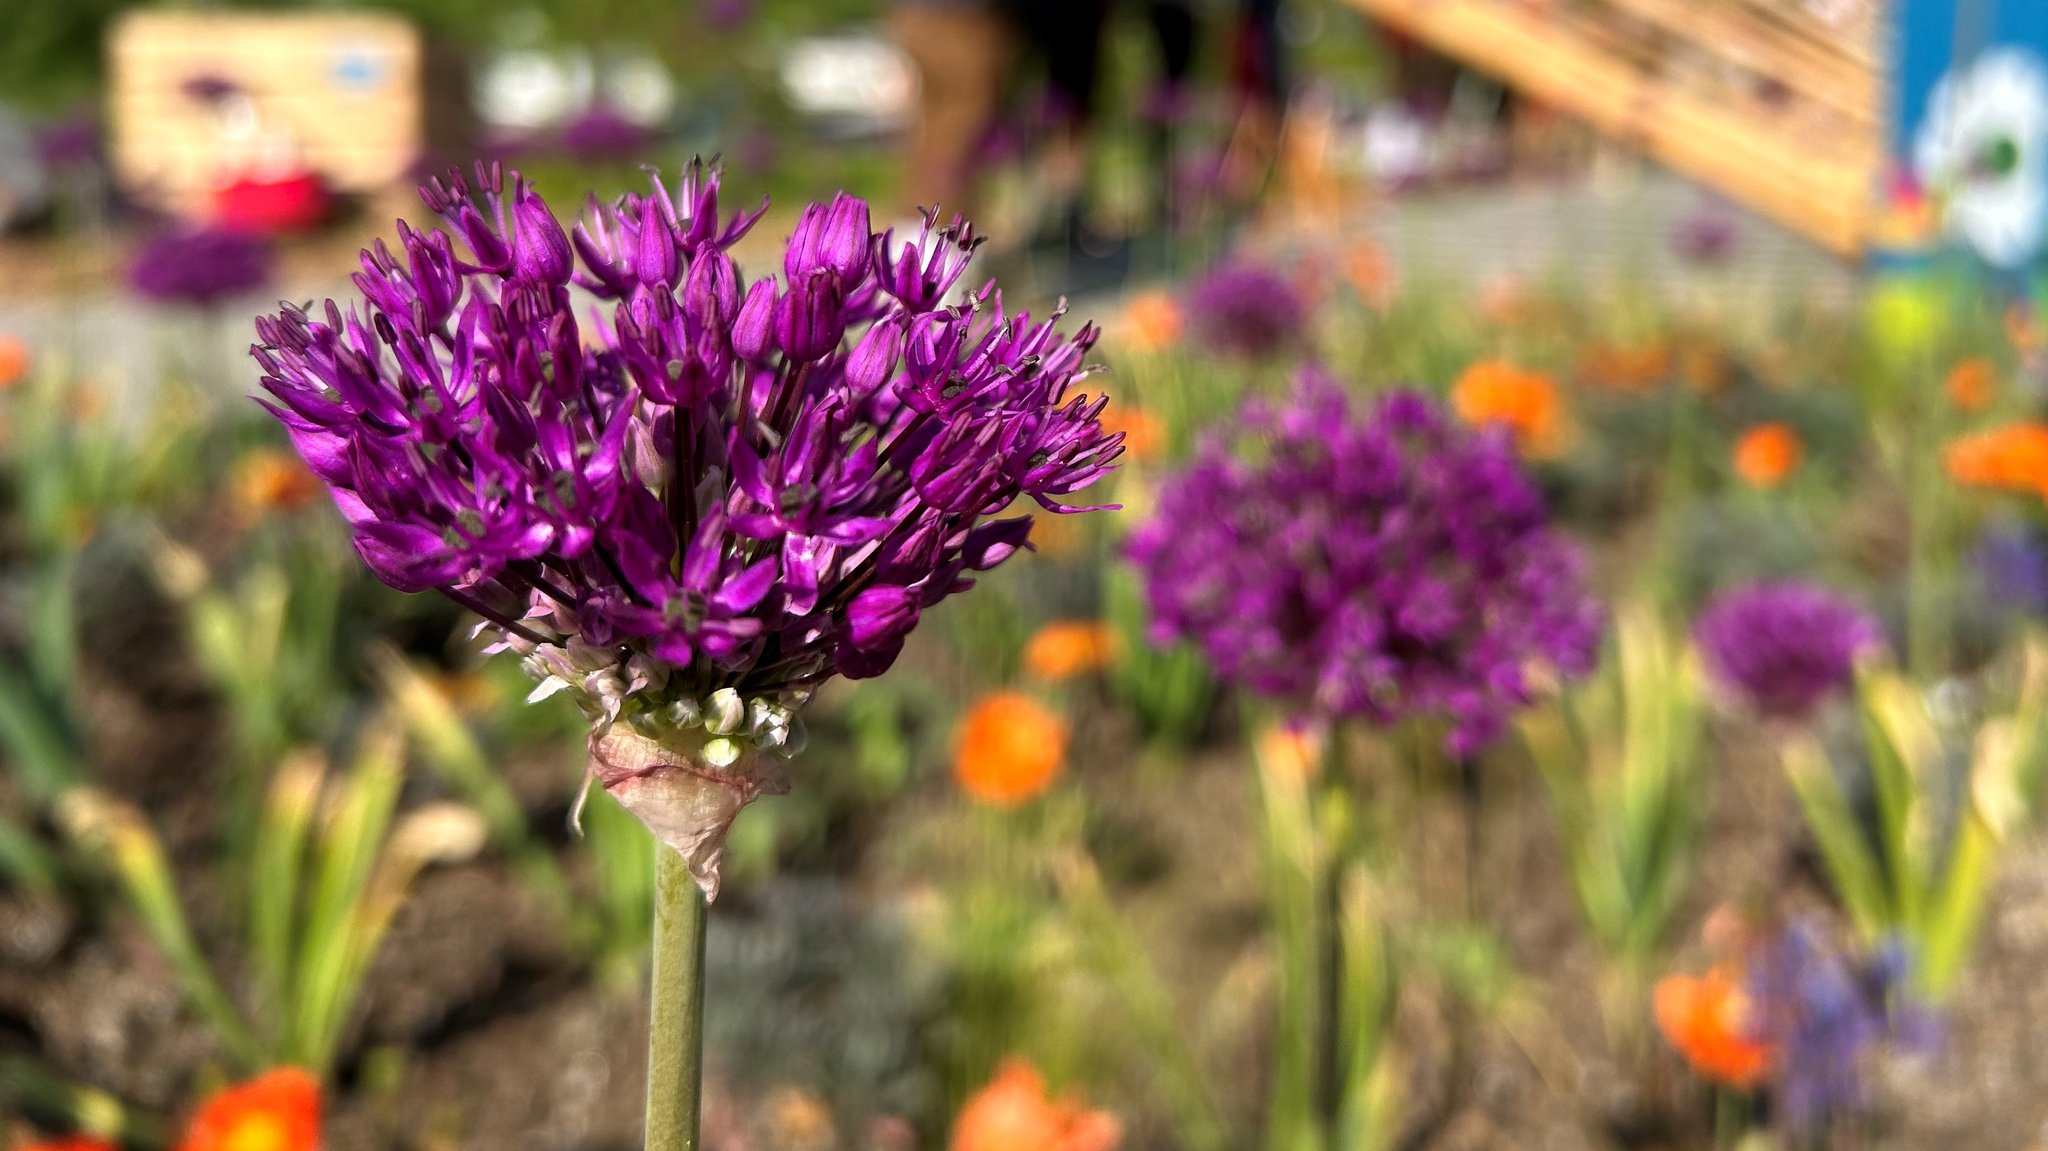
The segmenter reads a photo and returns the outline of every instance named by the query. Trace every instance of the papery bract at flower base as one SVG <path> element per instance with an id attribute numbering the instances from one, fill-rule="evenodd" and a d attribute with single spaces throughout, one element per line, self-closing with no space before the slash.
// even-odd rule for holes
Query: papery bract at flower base
<path id="1" fill-rule="evenodd" d="M 352 527 L 357 552 L 380 578 L 403 591 L 437 589 L 481 615 L 540 682 L 536 696 L 567 691 L 593 720 L 592 774 L 691 862 L 699 884 L 713 892 L 723 832 L 740 806 L 775 785 L 762 756 L 790 757 L 803 741 L 797 710 L 824 679 L 885 672 L 922 614 L 1028 544 L 1031 516 L 990 520 L 1024 496 L 1050 512 L 1086 511 L 1057 502 L 1105 475 L 1121 452 L 1122 436 L 1100 426 L 1104 397 L 1080 394 L 1093 327 L 1065 336 L 1051 317 L 1006 312 L 993 283 L 952 307 L 938 306 L 965 273 L 978 241 L 965 223 L 928 220 L 914 238 L 873 234 L 866 203 L 844 194 L 802 213 L 777 278 L 747 283 L 726 253 L 761 214 L 720 215 L 718 174 L 694 165 L 675 195 L 656 179 L 651 192 L 592 207 L 571 231 L 519 177 L 479 166 L 476 187 L 456 174 L 421 189 L 445 227 L 425 233 L 399 224 L 399 254 L 380 243 L 363 254 L 356 304 L 313 312 L 288 305 L 257 323 L 265 400 Z M 606 303 L 608 315 L 571 304 L 572 285 Z"/>

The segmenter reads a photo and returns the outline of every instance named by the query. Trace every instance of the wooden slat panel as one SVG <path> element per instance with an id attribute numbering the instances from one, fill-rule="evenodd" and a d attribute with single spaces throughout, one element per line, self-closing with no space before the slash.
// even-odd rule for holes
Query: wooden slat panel
<path id="1" fill-rule="evenodd" d="M 1613 33 L 1578 13 L 1535 9 L 1519 0 L 1351 0 L 1366 12 L 1539 100 L 1587 120 L 1598 129 L 1638 147 L 1682 173 L 1717 188 L 1839 253 L 1860 252 L 1865 208 L 1880 160 L 1876 125 L 1833 115 L 1792 116 L 1745 93 L 1708 87 L 1644 68 L 1611 48 Z"/>

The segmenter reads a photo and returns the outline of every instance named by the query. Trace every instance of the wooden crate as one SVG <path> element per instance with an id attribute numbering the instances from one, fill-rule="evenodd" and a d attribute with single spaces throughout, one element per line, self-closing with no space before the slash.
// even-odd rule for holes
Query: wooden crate
<path id="1" fill-rule="evenodd" d="M 368 12 L 133 11 L 117 21 L 108 35 L 108 149 L 116 180 L 148 202 L 184 212 L 202 205 L 209 190 L 238 175 L 295 162 L 321 174 L 337 191 L 374 193 L 408 177 L 424 151 L 423 48 L 418 30 L 401 18 Z M 185 89 L 196 76 L 229 80 L 247 102 L 228 125 L 221 107 L 195 98 Z"/>

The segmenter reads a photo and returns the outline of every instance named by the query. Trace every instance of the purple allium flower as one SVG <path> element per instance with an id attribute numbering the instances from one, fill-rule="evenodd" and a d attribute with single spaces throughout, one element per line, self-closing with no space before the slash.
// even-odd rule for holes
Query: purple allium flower
<path id="1" fill-rule="evenodd" d="M 1184 302 L 1191 332 L 1198 341 L 1216 350 L 1247 357 L 1269 356 L 1300 340 L 1305 327 L 1307 307 L 1293 285 L 1273 271 L 1250 263 L 1234 262 L 1213 269 L 1189 287 Z"/>
<path id="2" fill-rule="evenodd" d="M 1704 264 L 1716 263 L 1726 258 L 1732 252 L 1739 237 L 1739 224 L 1733 209 L 1715 199 L 1704 199 L 1695 208 L 1677 221 L 1672 228 L 1670 239 L 1674 252 L 1686 260 Z"/>
<path id="3" fill-rule="evenodd" d="M 1898 1049 L 1929 1049 L 1938 1042 L 1939 1023 L 1930 1008 L 1913 997 L 1907 987 L 1908 955 L 1896 941 L 1882 946 L 1868 962 L 1858 964 L 1829 945 L 1822 934 L 1807 924 L 1794 922 L 1760 947 L 1748 965 L 1748 987 L 1757 1035 L 1772 1047 L 1777 1104 L 1784 1124 L 1797 1130 L 1813 1130 L 1861 1110 L 1867 1103 L 1866 1071 L 1879 1046 L 1888 1044 Z"/>
<path id="4" fill-rule="evenodd" d="M 265 287 L 272 277 L 272 249 L 261 237 L 217 227 L 199 227 L 170 232 L 148 241 L 136 255 L 130 267 L 129 284 L 140 294 L 157 301 L 212 307 L 231 297 L 253 293 Z"/>
<path id="5" fill-rule="evenodd" d="M 628 159 L 646 152 L 656 141 L 657 135 L 646 126 L 629 119 L 607 105 L 593 104 L 561 127 L 560 138 L 562 148 L 568 155 L 587 160 Z"/>
<path id="6" fill-rule="evenodd" d="M 74 171 L 96 166 L 100 161 L 101 135 L 97 117 L 88 112 L 53 121 L 41 127 L 36 135 L 35 144 L 37 157 L 44 166 L 53 171 Z"/>
<path id="7" fill-rule="evenodd" d="M 1591 669 L 1600 635 L 1600 612 L 1584 589 L 1582 556 L 1549 528 L 1543 502 L 1502 433 L 1469 431 L 1418 394 L 1397 391 L 1360 408 L 1325 380 L 1308 377 L 1280 410 L 1254 400 L 1236 419 L 1239 436 L 1206 441 L 1191 466 L 1164 486 L 1154 518 L 1134 535 L 1129 552 L 1145 580 L 1156 643 L 1187 639 L 1202 647 L 1221 675 L 1317 719 L 1361 716 L 1380 724 L 1423 715 L 1445 720 L 1452 754 L 1469 755 L 1499 735 L 1510 713 L 1530 700 L 1532 664 L 1575 675 Z"/>
<path id="8" fill-rule="evenodd" d="M 1825 587 L 1800 582 L 1755 583 L 1721 595 L 1705 610 L 1696 626 L 1696 638 L 1709 668 L 1760 712 L 1773 717 L 1799 719 L 1809 715 L 1824 698 L 1850 681 L 1857 656 L 1881 643 L 1881 631 L 1873 619 Z"/>
<path id="9" fill-rule="evenodd" d="M 209 105 L 217 104 L 242 92 L 242 85 L 234 79 L 215 73 L 197 73 L 184 79 L 178 86 L 182 95 L 193 102 Z"/>
<path id="10" fill-rule="evenodd" d="M 867 203 L 843 194 L 805 209 L 785 250 L 781 276 L 747 282 L 726 252 L 766 210 L 720 217 L 718 174 L 695 164 L 674 197 L 663 185 L 591 211 L 571 233 L 520 177 L 479 165 L 476 189 L 456 173 L 421 190 L 446 227 L 422 233 L 399 223 L 400 255 L 381 244 L 363 254 L 356 305 L 313 313 L 291 305 L 256 322 L 266 401 L 351 524 L 358 553 L 382 580 L 404 591 L 438 589 L 486 618 L 541 683 L 536 695 L 567 691 L 593 720 L 593 772 L 715 889 L 718 852 L 731 817 L 769 781 L 748 773 L 762 751 L 792 754 L 802 735 L 793 711 L 826 678 L 875 676 L 890 666 L 922 614 L 1028 544 L 1030 516 L 991 520 L 1023 496 L 1052 512 L 1086 511 L 1055 502 L 1106 474 L 1122 446 L 1097 420 L 1107 400 L 1077 393 L 1095 328 L 1064 337 L 1051 317 L 1006 312 L 992 282 L 960 307 L 940 306 L 979 243 L 966 223 L 926 224 L 908 244 L 871 231 Z M 572 301 L 572 284 L 609 305 L 596 313 Z M 688 756 L 669 750 L 693 732 Z"/>

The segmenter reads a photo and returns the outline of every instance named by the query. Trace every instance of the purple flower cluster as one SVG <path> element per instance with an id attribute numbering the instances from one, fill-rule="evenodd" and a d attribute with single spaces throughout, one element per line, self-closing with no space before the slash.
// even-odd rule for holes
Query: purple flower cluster
<path id="1" fill-rule="evenodd" d="M 657 134 L 646 126 L 626 117 L 607 104 L 592 105 L 563 125 L 560 131 L 560 147 L 569 156 L 589 160 L 607 160 L 628 159 L 644 154 L 657 142 Z"/>
<path id="2" fill-rule="evenodd" d="M 1157 643 L 1189 639 L 1203 649 L 1221 675 L 1316 718 L 1362 716 L 1380 724 L 1423 715 L 1445 720 L 1452 754 L 1469 755 L 1498 736 L 1510 714 L 1530 699 L 1534 665 L 1573 675 L 1589 671 L 1599 642 L 1601 612 L 1584 589 L 1582 556 L 1549 528 L 1543 503 L 1502 434 L 1467 430 L 1418 394 L 1397 391 L 1361 410 L 1327 381 L 1309 377 L 1291 402 L 1277 410 L 1255 401 L 1236 420 L 1241 436 L 1208 440 L 1191 466 L 1164 487 L 1154 518 L 1135 534 L 1129 551 L 1145 580 Z"/>
<path id="3" fill-rule="evenodd" d="M 272 249 L 262 238 L 218 227 L 203 227 L 165 233 L 145 243 L 130 265 L 129 283 L 136 292 L 157 302 L 212 307 L 228 299 L 258 291 L 269 284 L 272 274 Z"/>
<path id="4" fill-rule="evenodd" d="M 872 232 L 868 204 L 843 194 L 805 209 L 783 256 L 782 275 L 745 282 L 727 251 L 762 214 L 719 215 L 719 175 L 698 164 L 673 196 L 656 178 L 651 192 L 597 205 L 571 233 L 520 177 L 479 166 L 474 188 L 457 173 L 421 189 L 446 228 L 420 232 L 400 223 L 398 253 L 381 244 L 363 254 L 358 304 L 312 312 L 291 305 L 256 322 L 266 401 L 351 524 L 358 553 L 382 580 L 405 591 L 439 589 L 496 624 L 548 691 L 569 689 L 604 730 L 621 719 L 746 733 L 778 748 L 788 734 L 789 707 L 830 675 L 873 676 L 889 667 L 922 613 L 1027 544 L 1030 516 L 989 520 L 1026 495 L 1048 511 L 1080 511 L 1054 502 L 1103 476 L 1122 447 L 1097 421 L 1107 399 L 1076 394 L 1094 328 L 1063 337 L 1051 318 L 1006 313 L 992 283 L 959 306 L 941 306 L 978 243 L 961 221 L 901 240 Z M 608 312 L 574 304 L 572 286 L 609 304 Z"/>
<path id="5" fill-rule="evenodd" d="M 1764 715 L 1795 720 L 1808 716 L 1827 696 L 1850 682 L 1858 656 L 1881 643 L 1881 631 L 1873 619 L 1825 587 L 1801 582 L 1753 583 L 1722 595 L 1710 605 L 1696 624 L 1696 639 L 1711 671 Z"/>
<path id="6" fill-rule="evenodd" d="M 1305 330 L 1308 308 L 1293 285 L 1272 270 L 1245 261 L 1219 265 L 1189 286 L 1185 298 L 1185 309 L 1194 339 L 1215 350 L 1249 358 L 1268 357 L 1300 341 Z"/>
<path id="7" fill-rule="evenodd" d="M 1908 961 L 1901 944 L 1887 944 L 1867 963 L 1853 963 L 1810 926 L 1794 922 L 1760 947 L 1749 963 L 1748 986 L 1757 1033 L 1773 1047 L 1777 1106 L 1784 1124 L 1798 1130 L 1820 1129 L 1832 1118 L 1853 1115 L 1866 1105 L 1868 1063 L 1881 1045 L 1924 1050 L 1937 1044 L 1939 1025 L 1931 1009 L 1913 998 L 1907 988 Z"/>

